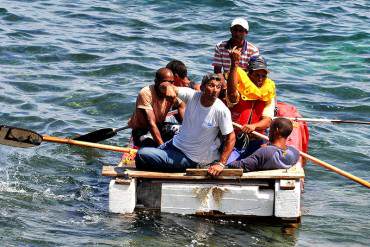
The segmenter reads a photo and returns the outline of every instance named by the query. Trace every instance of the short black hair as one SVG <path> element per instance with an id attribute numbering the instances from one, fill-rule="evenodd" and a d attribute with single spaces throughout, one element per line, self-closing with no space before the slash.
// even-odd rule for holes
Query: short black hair
<path id="1" fill-rule="evenodd" d="M 166 66 L 166 68 L 170 69 L 173 73 L 173 74 L 177 74 L 180 78 L 184 78 L 187 77 L 187 69 L 184 63 L 178 60 L 171 60 Z"/>
<path id="2" fill-rule="evenodd" d="M 272 122 L 270 126 L 270 131 L 278 132 L 277 133 L 278 135 L 284 138 L 286 138 L 290 135 L 293 130 L 293 126 L 292 122 L 288 119 L 282 117 L 280 118 L 275 118 Z"/>

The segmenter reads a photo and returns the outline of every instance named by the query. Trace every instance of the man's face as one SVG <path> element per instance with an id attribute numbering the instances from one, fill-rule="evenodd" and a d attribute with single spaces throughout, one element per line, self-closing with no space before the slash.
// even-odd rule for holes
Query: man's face
<path id="1" fill-rule="evenodd" d="M 246 29 L 245 29 L 241 26 L 240 25 L 236 25 L 230 28 L 232 39 L 235 39 L 233 40 L 239 41 L 244 40 L 247 34 L 248 33 Z"/>
<path id="2" fill-rule="evenodd" d="M 220 93 L 222 86 L 221 80 L 218 77 L 217 79 L 213 79 L 209 81 L 209 82 L 205 84 L 202 91 L 203 91 L 203 95 L 209 100 L 215 101 L 218 97 Z"/>
<path id="3" fill-rule="evenodd" d="M 249 74 L 248 75 L 251 80 L 257 87 L 261 87 L 266 79 L 267 77 L 267 71 L 262 69 L 260 70 L 256 70 L 249 72 Z"/>
<path id="4" fill-rule="evenodd" d="M 170 73 L 165 73 L 159 81 L 155 83 L 155 85 L 158 96 L 163 98 L 164 97 L 164 93 L 163 93 L 165 90 L 166 89 L 165 84 L 169 83 L 174 84 L 174 76 L 171 71 Z"/>
<path id="5" fill-rule="evenodd" d="M 182 78 L 176 74 L 174 77 L 175 82 L 174 83 L 175 86 L 184 87 L 189 87 L 190 81 L 188 77 L 186 76 L 183 78 Z"/>

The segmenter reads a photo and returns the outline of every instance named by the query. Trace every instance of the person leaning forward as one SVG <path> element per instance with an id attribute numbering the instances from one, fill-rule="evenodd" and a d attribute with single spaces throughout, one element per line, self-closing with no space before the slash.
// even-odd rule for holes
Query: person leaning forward
<path id="1" fill-rule="evenodd" d="M 282 169 L 286 169 L 290 168 L 298 162 L 300 155 L 299 151 L 292 146 L 287 146 L 287 139 L 293 130 L 293 126 L 291 121 L 285 118 L 277 118 L 272 121 L 270 128 L 269 137 L 270 145 L 259 148 L 258 150 L 248 157 L 244 158 L 240 160 L 231 162 L 228 166 L 230 168 L 243 168 L 244 172 L 248 172 L 265 170 Z"/>
<path id="2" fill-rule="evenodd" d="M 183 115 L 185 110 L 185 104 L 178 97 L 167 97 L 160 89 L 161 85 L 165 83 L 170 84 L 174 83 L 174 76 L 170 69 L 162 68 L 156 71 L 154 85 L 146 86 L 140 91 L 136 101 L 136 107 L 134 112 L 128 123 L 130 128 L 131 126 L 134 145 L 139 147 L 146 146 L 150 146 L 155 147 L 164 143 L 161 131 L 161 127 L 165 120 L 168 113 L 171 108 L 178 109 L 178 121 L 182 122 Z M 148 132 L 152 135 L 153 139 L 147 136 Z"/>
<path id="3" fill-rule="evenodd" d="M 230 111 L 218 97 L 221 89 L 221 78 L 216 74 L 207 74 L 202 80 L 200 92 L 184 87 L 176 87 L 169 83 L 161 84 L 162 93 L 168 97 L 180 97 L 186 104 L 186 109 L 182 125 L 178 134 L 171 140 L 162 145 L 158 148 L 142 148 L 138 151 L 135 159 L 137 169 L 146 170 L 170 172 L 182 172 L 189 168 L 194 168 L 200 165 L 209 164 L 214 172 L 212 175 L 218 175 L 223 169 L 235 143 L 235 136 L 232 125 Z M 223 147 L 220 152 L 220 141 L 218 137 L 220 131 L 224 140 Z"/>
<path id="4" fill-rule="evenodd" d="M 237 139 L 236 148 L 240 155 L 239 159 L 245 158 L 251 154 L 263 144 L 263 140 L 254 138 L 254 136 L 247 136 L 253 131 L 258 131 L 262 133 L 269 127 L 274 116 L 275 104 L 275 84 L 271 79 L 267 77 L 268 71 L 265 59 L 261 56 L 251 57 L 248 67 L 248 75 L 240 66 L 241 50 L 235 47 L 230 52 L 231 62 L 230 71 L 227 83 L 227 104 L 231 111 L 233 121 L 243 126 L 241 131 L 237 129 Z"/>

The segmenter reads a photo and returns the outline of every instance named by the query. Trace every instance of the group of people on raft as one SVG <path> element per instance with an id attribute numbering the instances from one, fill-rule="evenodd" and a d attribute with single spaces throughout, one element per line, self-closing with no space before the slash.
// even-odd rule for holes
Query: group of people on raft
<path id="1" fill-rule="evenodd" d="M 226 168 L 242 168 L 245 172 L 261 170 L 288 168 L 296 164 L 299 158 L 299 151 L 293 147 L 287 146 L 286 141 L 293 128 L 291 121 L 284 118 L 274 118 L 275 103 L 275 84 L 268 76 L 269 71 L 265 59 L 260 55 L 257 47 L 245 39 L 250 29 L 247 20 L 240 18 L 235 18 L 230 25 L 231 38 L 216 45 L 213 65 L 215 73 L 210 73 L 204 76 L 199 85 L 188 79 L 186 66 L 181 61 L 173 60 L 164 68 L 160 68 L 155 75 L 154 84 L 143 88 L 137 97 L 136 108 L 128 123 L 131 128 L 134 145 L 140 147 L 135 157 L 136 167 L 142 170 L 172 172 L 183 172 L 188 168 L 207 167 L 210 175 L 217 176 Z M 263 141 L 250 134 L 254 131 L 263 132 L 269 127 L 269 145 L 264 145 Z M 181 125 L 178 130 L 176 125 L 166 123 L 171 112 L 176 109 L 176 113 L 173 117 Z M 234 130 L 233 123 L 241 127 Z"/>

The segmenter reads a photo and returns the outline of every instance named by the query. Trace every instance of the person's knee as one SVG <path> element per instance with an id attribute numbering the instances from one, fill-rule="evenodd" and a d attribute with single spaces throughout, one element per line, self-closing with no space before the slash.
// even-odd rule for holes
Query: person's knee
<path id="1" fill-rule="evenodd" d="M 150 150 L 154 148 L 142 148 L 137 151 L 135 159 L 136 167 L 137 168 L 141 168 L 139 169 L 146 168 L 149 162 L 148 160 L 151 156 L 152 154 L 152 150 Z"/>

